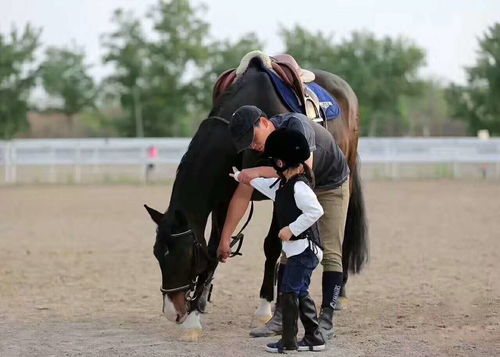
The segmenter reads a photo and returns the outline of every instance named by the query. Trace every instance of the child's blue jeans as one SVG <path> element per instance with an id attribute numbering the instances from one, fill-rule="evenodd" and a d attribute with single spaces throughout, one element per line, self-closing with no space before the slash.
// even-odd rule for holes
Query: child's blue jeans
<path id="1" fill-rule="evenodd" d="M 313 271 L 319 263 L 319 260 L 312 250 L 308 246 L 302 253 L 293 256 L 287 259 L 287 263 L 284 270 L 280 293 L 284 294 L 287 293 L 294 293 L 300 298 L 307 296 L 310 283 L 311 277 Z"/>

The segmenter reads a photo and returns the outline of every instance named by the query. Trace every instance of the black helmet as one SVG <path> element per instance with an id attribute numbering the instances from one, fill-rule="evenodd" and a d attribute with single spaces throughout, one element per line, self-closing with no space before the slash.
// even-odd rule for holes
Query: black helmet
<path id="1" fill-rule="evenodd" d="M 280 128 L 272 132 L 268 137 L 265 144 L 265 149 L 264 151 L 267 156 L 275 160 L 278 159 L 284 162 L 284 167 L 278 167 L 274 166 L 277 171 L 283 171 L 291 167 L 295 167 L 304 162 L 310 157 L 310 152 L 309 145 L 303 134 L 296 130 L 284 128 Z"/>

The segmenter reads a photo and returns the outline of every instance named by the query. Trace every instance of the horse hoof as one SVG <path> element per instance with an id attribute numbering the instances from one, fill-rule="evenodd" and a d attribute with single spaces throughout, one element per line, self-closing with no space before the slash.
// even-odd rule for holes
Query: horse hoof
<path id="1" fill-rule="evenodd" d="M 202 334 L 202 330 L 200 329 L 184 329 L 179 339 L 180 342 L 197 342 L 201 336 Z"/>
<path id="2" fill-rule="evenodd" d="M 258 323 L 262 324 L 263 325 L 267 323 L 267 322 L 271 320 L 272 316 L 271 314 L 267 315 L 256 315 L 255 317 Z"/>
<path id="3" fill-rule="evenodd" d="M 259 315 L 255 314 L 252 319 L 252 320 L 250 324 L 250 328 L 254 328 L 261 327 L 265 326 L 266 323 L 271 320 L 272 316 L 273 315 Z"/>
<path id="4" fill-rule="evenodd" d="M 252 320 L 251 327 L 260 327 L 264 325 L 266 323 L 272 318 L 272 314 L 271 303 L 269 302 L 265 299 L 261 298 L 260 300 L 260 304 L 256 311 Z"/>

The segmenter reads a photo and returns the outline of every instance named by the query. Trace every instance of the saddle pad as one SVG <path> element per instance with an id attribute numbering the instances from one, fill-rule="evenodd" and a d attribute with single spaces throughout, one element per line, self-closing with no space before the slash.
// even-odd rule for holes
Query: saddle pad
<path id="1" fill-rule="evenodd" d="M 341 113 L 340 107 L 336 100 L 322 87 L 315 83 L 310 83 L 306 85 L 318 96 L 321 109 L 326 120 L 333 120 L 340 117 Z"/>
<path id="2" fill-rule="evenodd" d="M 305 112 L 293 90 L 288 86 L 285 83 L 280 77 L 270 70 L 265 69 L 266 72 L 270 77 L 276 90 L 283 101 L 291 110 L 291 111 L 305 114 Z M 310 83 L 306 85 L 318 96 L 323 115 L 328 120 L 334 120 L 340 116 L 340 107 L 335 99 L 324 89 L 316 83 Z"/>

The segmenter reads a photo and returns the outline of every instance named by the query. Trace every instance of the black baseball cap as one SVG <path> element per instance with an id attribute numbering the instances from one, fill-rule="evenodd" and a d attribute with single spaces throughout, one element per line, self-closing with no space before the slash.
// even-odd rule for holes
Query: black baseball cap
<path id="1" fill-rule="evenodd" d="M 245 105 L 238 108 L 233 114 L 229 126 L 230 133 L 238 153 L 250 147 L 254 137 L 254 128 L 260 117 L 267 117 L 265 113 L 257 107 L 252 105 Z"/>

